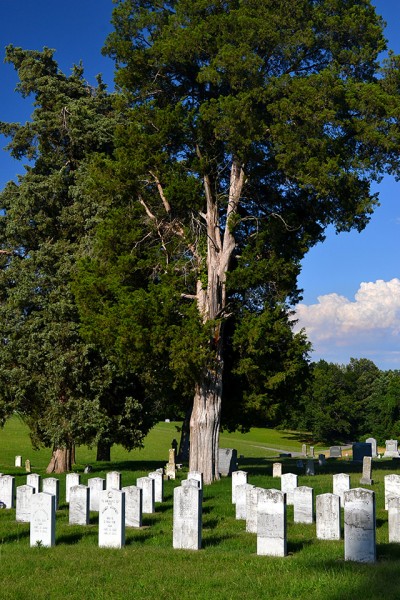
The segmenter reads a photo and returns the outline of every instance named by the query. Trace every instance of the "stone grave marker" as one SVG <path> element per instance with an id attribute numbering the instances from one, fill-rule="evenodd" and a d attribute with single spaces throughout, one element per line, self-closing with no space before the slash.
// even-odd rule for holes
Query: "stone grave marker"
<path id="1" fill-rule="evenodd" d="M 334 494 L 340 497 L 340 501 L 342 508 L 344 504 L 344 493 L 350 489 L 350 475 L 344 473 L 341 473 L 333 475 L 333 494 Z"/>
<path id="2" fill-rule="evenodd" d="M 345 500 L 344 505 L 344 534 L 345 560 L 354 561 L 364 563 L 374 563 L 376 559 L 375 492 L 361 488 L 354 488 L 344 493 Z"/>
<path id="3" fill-rule="evenodd" d="M 284 492 L 273 489 L 260 489 L 258 497 L 257 538 L 257 554 L 261 555 L 278 556 L 283 557 L 287 555 L 287 532 L 286 509 L 286 497 Z"/>
<path id="4" fill-rule="evenodd" d="M 247 516 L 247 491 L 255 486 L 245 483 L 247 484 L 242 484 L 236 487 L 236 501 L 235 506 L 236 510 L 235 512 L 236 516 L 236 520 L 246 520 Z"/>
<path id="5" fill-rule="evenodd" d="M 296 463 L 297 468 L 302 469 L 304 468 L 304 464 L 303 460 L 297 460 Z"/>
<path id="6" fill-rule="evenodd" d="M 360 480 L 360 484 L 363 485 L 371 485 L 373 484 L 372 475 L 372 457 L 368 456 L 364 456 L 363 461 L 363 466 L 362 477 Z"/>
<path id="7" fill-rule="evenodd" d="M 315 474 L 315 464 L 313 459 L 308 459 L 306 465 L 306 469 L 305 474 L 308 476 L 314 476 Z"/>
<path id="8" fill-rule="evenodd" d="M 30 504 L 31 508 L 30 525 L 30 545 L 31 547 L 39 545 L 47 547 L 51 547 L 55 545 L 55 516 L 56 512 L 55 503 L 55 495 L 44 492 L 39 492 L 32 495 Z"/>
<path id="9" fill-rule="evenodd" d="M 69 497 L 69 524 L 83 525 L 85 526 L 89 524 L 90 510 L 90 488 L 84 485 L 77 485 L 70 488 Z"/>
<path id="10" fill-rule="evenodd" d="M 246 531 L 252 533 L 257 533 L 257 521 L 258 499 L 259 493 L 262 488 L 252 486 L 246 490 Z"/>
<path id="11" fill-rule="evenodd" d="M 16 521 L 21 522 L 30 522 L 31 507 L 30 507 L 32 495 L 36 492 L 33 487 L 28 485 L 23 485 L 16 488 Z"/>
<path id="12" fill-rule="evenodd" d="M 106 490 L 114 489 L 121 490 L 121 473 L 116 471 L 114 471 L 106 473 Z"/>
<path id="13" fill-rule="evenodd" d="M 153 478 L 147 477 L 142 477 L 137 479 L 136 485 L 142 489 L 142 508 L 143 514 L 150 514 L 155 512 L 155 483 Z"/>
<path id="14" fill-rule="evenodd" d="M 400 543 L 400 496 L 392 496 L 388 498 L 388 531 L 389 543 Z"/>
<path id="15" fill-rule="evenodd" d="M 341 536 L 341 525 L 340 502 L 339 496 L 330 493 L 327 493 L 316 496 L 316 534 L 318 539 L 331 540 L 339 540 Z"/>
<path id="16" fill-rule="evenodd" d="M 33 473 L 31 473 L 27 475 L 26 484 L 31 486 L 35 489 L 35 493 L 40 493 L 41 477 L 39 474 Z"/>
<path id="17" fill-rule="evenodd" d="M 330 458 L 341 458 L 342 456 L 342 451 L 340 446 L 332 446 L 331 448 L 330 446 L 329 454 Z"/>
<path id="18" fill-rule="evenodd" d="M 151 472 L 148 476 L 153 479 L 154 479 L 155 495 L 155 502 L 159 502 L 159 503 L 163 502 L 163 491 L 164 487 L 163 480 L 163 476 L 161 472 L 156 471 L 155 472 Z"/>
<path id="19" fill-rule="evenodd" d="M 400 496 L 400 475 L 394 474 L 389 474 L 384 477 L 385 502 L 385 509 L 388 509 L 388 498 L 392 496 Z"/>
<path id="20" fill-rule="evenodd" d="M 169 451 L 169 460 L 166 466 L 165 471 L 165 472 L 167 479 L 170 479 L 175 480 L 176 476 L 176 469 L 175 454 L 175 450 L 176 449 L 172 448 Z"/>
<path id="21" fill-rule="evenodd" d="M 100 492 L 99 513 L 99 547 L 122 548 L 125 544 L 125 492 L 115 489 L 105 490 Z"/>
<path id="22" fill-rule="evenodd" d="M 90 511 L 94 511 L 98 512 L 100 507 L 100 496 L 103 491 L 105 491 L 105 479 L 97 477 L 93 478 L 89 478 L 87 483 L 90 490 L 89 498 L 90 504 Z"/>
<path id="23" fill-rule="evenodd" d="M 74 486 L 80 485 L 80 475 L 77 473 L 68 473 L 66 476 L 66 503 L 69 503 L 69 496 L 70 488 Z"/>
<path id="24" fill-rule="evenodd" d="M 22 456 L 18 455 L 16 456 L 15 457 L 15 467 L 19 467 L 18 468 L 22 467 Z"/>
<path id="25" fill-rule="evenodd" d="M 237 450 L 230 448 L 219 448 L 219 472 L 221 476 L 231 476 L 233 472 L 237 470 L 238 461 L 237 460 Z"/>
<path id="26" fill-rule="evenodd" d="M 314 447 L 312 446 L 310 446 L 310 457 L 313 458 L 314 458 Z"/>
<path id="27" fill-rule="evenodd" d="M 385 445 L 385 449 L 384 458 L 389 457 L 395 457 L 395 458 L 399 457 L 398 446 L 398 441 L 396 440 L 386 440 Z"/>
<path id="28" fill-rule="evenodd" d="M 133 485 L 131 486 L 122 487 L 122 491 L 125 492 L 125 523 L 126 527 L 131 527 L 140 528 L 142 525 L 142 489 L 139 487 Z"/>
<path id="29" fill-rule="evenodd" d="M 322 467 L 326 465 L 327 463 L 326 459 L 325 454 L 319 454 L 318 459 L 318 465 Z"/>
<path id="30" fill-rule="evenodd" d="M 182 486 L 174 488 L 173 523 L 173 549 L 199 550 L 201 548 L 202 530 L 202 517 L 201 490 L 191 485 L 183 487 Z"/>
<path id="31" fill-rule="evenodd" d="M 314 492 L 313 488 L 305 486 L 301 486 L 294 489 L 293 495 L 294 517 L 294 522 L 297 523 L 312 524 L 314 521 L 314 510 L 313 506 Z"/>
<path id="32" fill-rule="evenodd" d="M 362 462 L 364 457 L 372 457 L 372 448 L 371 444 L 367 443 L 357 442 L 359 443 L 354 443 L 352 446 L 352 451 L 353 461 L 358 462 Z"/>
<path id="33" fill-rule="evenodd" d="M 198 481 L 199 481 L 200 485 L 199 486 L 202 491 L 203 489 L 203 476 L 201 472 L 197 471 L 189 471 L 187 477 L 187 479 L 194 479 Z"/>
<path id="34" fill-rule="evenodd" d="M 25 464 L 25 470 L 28 474 L 29 473 L 31 472 L 31 463 L 29 459 L 26 459 Z"/>
<path id="35" fill-rule="evenodd" d="M 280 478 L 282 475 L 282 463 L 273 463 L 273 477 L 276 478 Z"/>
<path id="36" fill-rule="evenodd" d="M 238 470 L 240 471 L 234 471 L 232 474 L 232 503 L 236 505 L 236 490 L 237 486 L 247 483 L 247 479 L 248 475 L 247 472 Z"/>
<path id="37" fill-rule="evenodd" d="M 58 509 L 59 501 L 59 480 L 56 478 L 50 477 L 48 478 L 44 478 L 42 481 L 42 491 L 51 494 L 52 494 L 56 497 L 55 504 L 56 510 Z"/>
<path id="38" fill-rule="evenodd" d="M 306 444 L 302 444 L 302 455 L 305 457 L 307 457 L 307 446 Z"/>
<path id="39" fill-rule="evenodd" d="M 0 501 L 4 503 L 7 509 L 15 507 L 15 477 L 10 475 L 0 475 Z"/>
<path id="40" fill-rule="evenodd" d="M 298 478 L 296 474 L 290 473 L 281 475 L 281 491 L 286 493 L 286 505 L 293 505 L 294 499 L 294 490 L 298 485 Z"/>
<path id="41" fill-rule="evenodd" d="M 370 443 L 371 445 L 371 454 L 372 458 L 376 458 L 377 456 L 377 441 L 375 438 L 369 437 L 371 438 L 366 439 L 366 443 Z"/>

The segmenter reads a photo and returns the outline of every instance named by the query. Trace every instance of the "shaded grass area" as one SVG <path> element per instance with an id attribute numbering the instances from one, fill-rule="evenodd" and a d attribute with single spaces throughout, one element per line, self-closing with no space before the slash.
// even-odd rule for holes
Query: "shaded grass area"
<path id="1" fill-rule="evenodd" d="M 344 562 L 343 542 L 317 541 L 314 525 L 293 524 L 293 507 L 288 507 L 288 555 L 285 559 L 256 556 L 256 536 L 245 532 L 245 522 L 235 520 L 235 512 L 231 502 L 231 480 L 225 479 L 205 488 L 203 507 L 203 550 L 196 552 L 172 550 L 173 489 L 186 475 L 185 470 L 178 472 L 178 480 L 165 482 L 164 502 L 156 507 L 156 513 L 144 516 L 142 529 L 126 529 L 126 547 L 120 550 L 98 548 L 98 516 L 92 512 L 89 527 L 68 526 L 68 509 L 65 503 L 65 476 L 60 476 L 61 498 L 56 527 L 56 548 L 29 548 L 29 525 L 16 523 L 14 510 L 0 510 L 0 571 L 2 599 L 17 599 L 28 597 L 39 599 L 128 599 L 133 598 L 168 599 L 257 599 L 286 600 L 299 599 L 348 600 L 369 599 L 397 600 L 400 596 L 400 545 L 388 543 L 387 515 L 384 509 L 383 480 L 385 473 L 399 471 L 399 464 L 391 461 L 374 462 L 374 489 L 377 495 L 377 539 L 378 561 L 377 565 L 361 565 Z M 79 461 L 93 463 L 93 473 L 80 477 L 84 484 L 90 476 L 104 476 L 109 469 L 121 470 L 123 485 L 134 484 L 137 478 L 166 462 L 174 425 L 161 423 L 148 437 L 144 451 L 129 453 L 119 448 L 113 449 L 113 463 L 95 463 L 90 450 L 79 448 Z M 25 472 L 12 467 L 15 454 L 30 455 L 33 464 L 41 466 L 36 470 L 42 474 L 49 457 L 48 449 L 33 455 L 22 424 L 15 421 L 0 432 L 0 466 L 3 471 L 15 474 L 18 486 L 25 482 Z M 315 478 L 302 475 L 295 459 L 282 459 L 284 472 L 296 472 L 300 475 L 299 484 L 313 487 L 316 494 L 332 491 L 332 472 L 346 472 L 350 474 L 352 487 L 358 487 L 362 467 L 345 460 L 331 460 Z M 262 487 L 280 487 L 280 481 L 272 478 L 272 458 L 252 455 L 237 448 L 245 456 L 239 466 L 249 472 L 249 483 Z M 246 442 L 276 447 L 280 432 L 272 441 L 258 429 L 253 439 L 247 433 Z"/>

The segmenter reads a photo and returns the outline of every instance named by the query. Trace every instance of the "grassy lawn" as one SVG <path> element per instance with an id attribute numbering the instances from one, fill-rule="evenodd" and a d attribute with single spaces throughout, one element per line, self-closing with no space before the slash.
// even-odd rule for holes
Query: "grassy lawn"
<path id="1" fill-rule="evenodd" d="M 56 526 L 56 548 L 29 548 L 29 525 L 16 523 L 14 510 L 0 510 L 0 554 L 1 600 L 30 597 L 35 599 L 159 599 L 247 599 L 398 600 L 400 596 L 400 545 L 388 543 L 387 518 L 383 498 L 383 476 L 399 469 L 392 461 L 374 461 L 374 489 L 377 495 L 377 544 L 378 562 L 374 565 L 345 564 L 343 542 L 326 542 L 316 540 L 315 525 L 294 525 L 292 507 L 288 507 L 288 558 L 269 558 L 256 555 L 256 535 L 245 532 L 245 522 L 235 520 L 235 512 L 231 502 L 231 480 L 226 478 L 205 488 L 203 508 L 203 549 L 197 552 L 172 550 L 172 490 L 187 473 L 179 472 L 179 480 L 165 482 L 165 501 L 156 507 L 156 514 L 144 516 L 142 529 L 127 529 L 125 549 L 117 550 L 98 548 L 97 514 L 92 513 L 89 527 L 68 526 L 68 509 L 65 503 L 65 476 L 59 476 L 61 497 Z M 148 435 L 144 450 L 129 453 L 120 448 L 112 449 L 112 463 L 95 463 L 95 450 L 77 449 L 78 471 L 87 463 L 94 465 L 91 475 L 81 475 L 84 484 L 88 477 L 104 476 L 107 470 L 116 469 L 122 472 L 123 485 L 135 484 L 136 478 L 166 463 L 171 439 L 178 436 L 174 423 L 161 423 Z M 278 432 L 256 429 L 248 434 L 222 434 L 220 446 L 237 448 L 244 458 L 240 460 L 240 467 L 249 472 L 249 482 L 262 487 L 279 487 L 279 481 L 272 478 L 272 452 L 266 453 L 262 448 L 280 448 L 284 450 L 300 450 L 303 436 L 292 432 Z M 26 482 L 25 470 L 13 467 L 15 454 L 30 458 L 34 471 L 43 474 L 50 455 L 49 450 L 32 451 L 25 426 L 14 418 L 0 433 L 0 471 L 15 475 L 17 486 Z M 324 472 L 314 477 L 300 476 L 299 484 L 313 487 L 316 494 L 332 491 L 332 472 L 350 472 L 352 487 L 358 487 L 362 469 L 345 460 L 329 462 Z M 285 472 L 298 472 L 295 459 L 282 459 Z"/>

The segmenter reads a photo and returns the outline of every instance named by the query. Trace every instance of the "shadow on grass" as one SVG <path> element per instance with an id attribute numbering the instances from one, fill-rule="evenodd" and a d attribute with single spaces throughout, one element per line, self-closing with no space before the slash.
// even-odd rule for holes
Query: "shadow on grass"
<path id="1" fill-rule="evenodd" d="M 56 539 L 57 544 L 69 545 L 73 545 L 78 543 L 83 537 L 92 536 L 97 536 L 97 532 L 93 531 L 85 531 L 85 533 L 76 532 L 72 532 L 68 534 L 64 534 L 60 536 Z"/>
<path id="2" fill-rule="evenodd" d="M 99 473 L 111 471 L 121 471 L 144 472 L 152 472 L 159 468 L 164 467 L 167 462 L 167 459 L 163 462 L 159 461 L 143 461 L 134 460 L 130 461 L 125 461 L 97 462 L 92 465 L 92 470 L 89 475 L 91 476 L 95 473 Z"/>
<path id="3" fill-rule="evenodd" d="M 202 548 L 205 549 L 209 547 L 214 547 L 219 545 L 227 540 L 228 540 L 233 538 L 236 537 L 230 534 L 216 534 L 218 535 L 214 535 L 208 536 L 202 539 Z"/>
<path id="4" fill-rule="evenodd" d="M 11 543 L 20 541 L 20 540 L 25 538 L 29 538 L 30 534 L 30 533 L 29 529 L 25 531 L 21 531 L 14 534 L 10 534 L 8 535 L 2 536 L 1 541 L 1 543 Z"/>

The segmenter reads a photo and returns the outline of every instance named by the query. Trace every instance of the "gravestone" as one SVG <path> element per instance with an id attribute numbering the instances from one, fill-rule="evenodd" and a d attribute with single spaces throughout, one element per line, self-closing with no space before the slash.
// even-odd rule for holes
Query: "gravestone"
<path id="1" fill-rule="evenodd" d="M 400 543 L 400 496 L 393 496 L 388 499 L 388 529 L 389 543 Z"/>
<path id="2" fill-rule="evenodd" d="M 189 471 L 187 475 L 187 479 L 194 479 L 198 481 L 200 485 L 199 486 L 202 491 L 203 487 L 203 476 L 201 472 L 197 471 Z"/>
<path id="3" fill-rule="evenodd" d="M 41 477 L 39 474 L 33 473 L 31 473 L 27 475 L 26 484 L 31 486 L 35 489 L 35 493 L 39 493 L 40 491 Z"/>
<path id="4" fill-rule="evenodd" d="M 257 533 L 257 523 L 258 497 L 259 493 L 262 488 L 252 486 L 251 488 L 247 489 L 246 496 L 246 531 L 250 533 Z"/>
<path id="5" fill-rule="evenodd" d="M 142 489 L 142 508 L 143 514 L 150 514 L 155 512 L 155 484 L 154 480 L 149 477 L 142 477 L 137 479 L 136 485 Z"/>
<path id="6" fill-rule="evenodd" d="M 69 497 L 69 524 L 83 525 L 85 526 L 89 524 L 90 508 L 90 488 L 84 485 L 77 485 L 70 488 Z"/>
<path id="7" fill-rule="evenodd" d="M 98 512 L 100 505 L 100 497 L 101 493 L 105 490 L 105 479 L 97 477 L 93 478 L 89 478 L 87 483 L 90 490 L 90 511 L 94 511 Z"/>
<path id="8" fill-rule="evenodd" d="M 142 489 L 139 487 L 133 485 L 131 486 L 122 487 L 122 491 L 125 492 L 125 523 L 126 527 L 131 527 L 140 528 L 142 525 Z"/>
<path id="9" fill-rule="evenodd" d="M 23 485 L 16 488 L 16 521 L 21 522 L 30 522 L 31 506 L 31 500 L 32 496 L 35 492 L 34 487 L 27 485 Z"/>
<path id="10" fill-rule="evenodd" d="M 305 457 L 307 457 L 307 446 L 306 444 L 302 444 L 302 455 Z"/>
<path id="11" fill-rule="evenodd" d="M 281 475 L 281 491 L 286 493 L 286 505 L 293 505 L 294 499 L 294 490 L 298 485 L 298 478 L 296 474 L 290 473 Z"/>
<path id="12" fill-rule="evenodd" d="M 121 490 L 121 473 L 116 471 L 114 471 L 106 473 L 106 490 L 114 489 Z"/>
<path id="13" fill-rule="evenodd" d="M 293 497 L 294 515 L 294 522 L 297 523 L 312 524 L 314 521 L 314 510 L 313 506 L 314 492 L 313 488 L 305 486 L 301 486 L 294 489 Z"/>
<path id="14" fill-rule="evenodd" d="M 100 492 L 99 513 L 99 547 L 122 548 L 125 544 L 125 492 L 115 489 L 105 490 Z"/>
<path id="15" fill-rule="evenodd" d="M 314 447 L 312 446 L 310 446 L 310 457 L 313 458 L 314 458 Z"/>
<path id="16" fill-rule="evenodd" d="M 241 484 L 247 483 L 247 476 L 248 476 L 247 472 L 243 471 L 236 471 L 232 473 L 232 503 L 236 505 L 236 489 L 238 485 L 243 485 Z"/>
<path id="17" fill-rule="evenodd" d="M 385 445 L 385 449 L 384 458 L 389 457 L 395 457 L 395 458 L 399 457 L 398 446 L 398 441 L 396 440 L 386 440 Z"/>
<path id="18" fill-rule="evenodd" d="M 345 500 L 344 505 L 344 534 L 345 560 L 366 563 L 374 563 L 376 559 L 375 492 L 361 488 L 355 488 L 344 493 Z"/>
<path id="19" fill-rule="evenodd" d="M 157 471 L 153 472 L 151 472 L 148 476 L 153 479 L 154 479 L 155 498 L 155 502 L 163 502 L 163 474 Z"/>
<path id="20" fill-rule="evenodd" d="M 257 538 L 257 555 L 261 555 L 278 556 L 283 557 L 287 555 L 287 533 L 286 510 L 286 497 L 284 492 L 273 489 L 261 489 L 258 496 Z"/>
<path id="21" fill-rule="evenodd" d="M 371 445 L 371 454 L 372 458 L 376 458 L 377 456 L 377 441 L 375 438 L 369 437 L 371 438 L 366 439 L 366 443 L 370 443 Z"/>
<path id="22" fill-rule="evenodd" d="M 44 492 L 32 494 L 30 506 L 31 506 L 30 527 L 30 545 L 31 547 L 39 545 L 47 547 L 51 547 L 55 545 L 55 516 L 56 512 L 55 503 L 55 495 Z"/>
<path id="23" fill-rule="evenodd" d="M 52 494 L 56 497 L 55 504 L 56 510 L 58 509 L 59 501 L 59 480 L 56 478 L 50 477 L 48 478 L 44 478 L 42 482 L 42 491 L 51 494 Z"/>
<path id="24" fill-rule="evenodd" d="M 389 474 L 384 477 L 385 502 L 385 509 L 389 508 L 388 507 L 388 498 L 392 496 L 400 496 L 400 475 L 394 474 Z"/>
<path id="25" fill-rule="evenodd" d="M 167 479 L 170 479 L 175 480 L 176 476 L 176 471 L 175 454 L 175 450 L 176 449 L 172 448 L 169 451 L 169 460 L 166 466 L 165 471 L 165 472 Z"/>
<path id="26" fill-rule="evenodd" d="M 19 467 L 18 468 L 22 467 L 22 456 L 18 455 L 16 456 L 15 457 L 15 467 Z"/>
<path id="27" fill-rule="evenodd" d="M 329 493 L 317 495 L 316 500 L 316 534 L 318 539 L 331 540 L 339 540 L 341 536 L 340 499 L 337 495 Z"/>
<path id="28" fill-rule="evenodd" d="M 327 463 L 326 459 L 325 454 L 319 454 L 318 459 L 318 465 L 322 467 L 326 465 Z"/>
<path id="29" fill-rule="evenodd" d="M 236 511 L 235 512 L 236 520 L 246 520 L 247 514 L 247 490 L 255 486 L 245 483 L 247 484 L 241 484 L 236 487 L 236 504 L 235 502 Z"/>
<path id="30" fill-rule="evenodd" d="M 331 448 L 330 446 L 329 454 L 330 458 L 341 458 L 342 456 L 342 451 L 340 446 L 332 446 Z"/>
<path id="31" fill-rule="evenodd" d="M 359 443 L 354 443 L 352 446 L 352 451 L 353 461 L 358 462 L 363 462 L 363 458 L 366 457 L 372 457 L 372 448 L 371 444 L 367 443 L 357 442 Z"/>
<path id="32" fill-rule="evenodd" d="M 306 469 L 305 474 L 308 476 L 314 476 L 315 474 L 315 464 L 313 459 L 308 459 L 306 465 Z"/>
<path id="33" fill-rule="evenodd" d="M 231 476 L 232 472 L 236 471 L 238 462 L 237 461 L 237 450 L 230 448 L 219 448 L 219 472 L 221 476 Z"/>
<path id="34" fill-rule="evenodd" d="M 25 470 L 28 474 L 29 473 L 31 472 L 31 463 L 29 459 L 26 459 L 25 464 Z"/>
<path id="35" fill-rule="evenodd" d="M 273 477 L 276 478 L 280 478 L 282 475 L 282 463 L 273 463 Z"/>
<path id="36" fill-rule="evenodd" d="M 363 468 L 362 477 L 360 480 L 360 484 L 365 485 L 371 485 L 373 484 L 372 475 L 372 457 L 368 456 L 364 456 L 363 461 Z"/>
<path id="37" fill-rule="evenodd" d="M 185 487 L 180 486 L 174 489 L 173 522 L 173 549 L 199 550 L 201 548 L 202 530 L 202 517 L 201 490 L 190 485 Z"/>
<path id="38" fill-rule="evenodd" d="M 15 508 L 15 477 L 8 475 L 0 475 L 0 502 L 3 502 L 5 504 L 5 508 Z"/>
<path id="39" fill-rule="evenodd" d="M 70 488 L 74 486 L 80 485 L 80 475 L 77 473 L 68 473 L 66 476 L 66 503 L 69 503 L 69 498 Z"/>
<path id="40" fill-rule="evenodd" d="M 344 473 L 341 473 L 333 475 L 333 494 L 339 496 L 342 508 L 344 504 L 344 493 L 350 489 L 350 475 Z"/>

